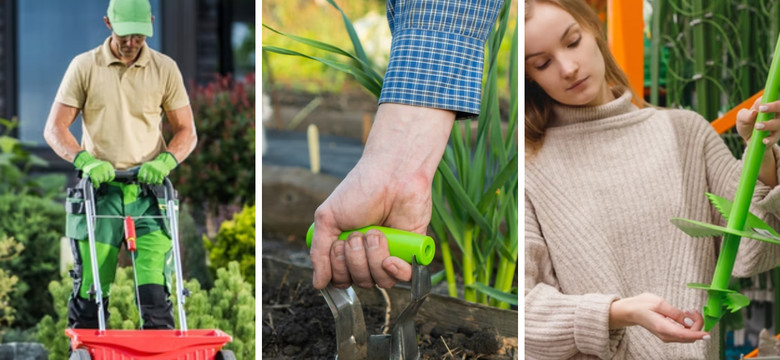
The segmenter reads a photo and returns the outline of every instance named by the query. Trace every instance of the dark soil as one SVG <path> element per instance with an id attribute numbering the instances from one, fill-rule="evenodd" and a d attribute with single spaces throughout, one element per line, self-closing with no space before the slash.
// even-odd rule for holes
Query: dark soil
<path id="1" fill-rule="evenodd" d="M 292 280 L 285 278 L 276 284 L 262 283 L 262 359 L 333 359 L 337 353 L 335 323 L 331 313 L 324 299 L 319 292 L 312 287 L 309 280 Z M 500 337 L 495 329 L 461 328 L 455 332 L 442 330 L 433 322 L 424 322 L 419 319 L 416 328 L 419 340 L 418 345 L 422 359 L 517 359 L 517 338 L 508 340 Z M 363 310 L 368 334 L 380 334 L 384 325 L 385 306 L 371 306 L 364 305 Z M 271 244 L 264 235 L 263 251 L 266 256 L 277 251 L 278 244 L 286 241 L 277 238 L 276 246 Z"/>
<path id="2" fill-rule="evenodd" d="M 279 288 L 263 284 L 262 291 L 263 295 L 262 344 L 263 358 L 288 359 L 332 359 L 337 352 L 336 341 L 335 322 L 327 305 L 321 294 L 310 285 L 308 281 L 299 281 L 295 283 L 285 283 Z M 378 308 L 363 307 L 367 330 L 373 333 L 380 332 L 383 321 L 383 310 Z"/>

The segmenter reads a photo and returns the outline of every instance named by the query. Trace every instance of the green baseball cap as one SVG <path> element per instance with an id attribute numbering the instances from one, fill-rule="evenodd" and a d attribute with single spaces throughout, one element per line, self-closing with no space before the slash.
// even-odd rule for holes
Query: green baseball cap
<path id="1" fill-rule="evenodd" d="M 111 0 L 108 7 L 107 16 L 115 33 L 120 36 L 124 36 L 134 34 L 144 35 L 148 37 L 153 37 L 153 30 L 151 14 L 151 6 L 148 0 Z"/>

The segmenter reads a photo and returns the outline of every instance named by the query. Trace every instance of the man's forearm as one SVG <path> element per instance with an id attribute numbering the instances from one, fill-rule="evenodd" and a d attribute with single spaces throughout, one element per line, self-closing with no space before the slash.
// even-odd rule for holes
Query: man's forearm
<path id="1" fill-rule="evenodd" d="M 176 159 L 179 164 L 188 157 L 194 149 L 197 141 L 197 137 L 193 131 L 189 132 L 180 131 L 174 135 L 167 147 L 167 151 L 171 153 Z"/>
<path id="2" fill-rule="evenodd" d="M 173 136 L 167 147 L 167 151 L 171 153 L 176 159 L 178 163 L 184 161 L 195 148 L 197 144 L 197 135 L 193 119 L 192 108 L 188 105 L 177 109 L 166 112 L 166 116 L 173 130 Z"/>
<path id="3" fill-rule="evenodd" d="M 73 162 L 75 157 L 82 149 L 78 142 L 69 129 L 69 125 L 73 122 L 78 113 L 78 109 L 55 103 L 52 108 L 50 116 L 44 128 L 44 139 L 57 155 L 69 162 Z"/>
<path id="4" fill-rule="evenodd" d="M 444 152 L 454 121 L 455 113 L 451 111 L 438 109 L 390 103 L 385 103 L 380 105 L 363 154 L 360 161 L 370 166 L 379 166 L 390 176 L 404 176 L 421 175 L 432 181 L 434 174 Z"/>

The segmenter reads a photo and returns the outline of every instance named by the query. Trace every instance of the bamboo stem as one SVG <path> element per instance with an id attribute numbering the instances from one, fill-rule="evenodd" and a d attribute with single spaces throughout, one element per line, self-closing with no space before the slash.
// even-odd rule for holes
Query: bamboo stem
<path id="1" fill-rule="evenodd" d="M 744 8 L 738 12 L 738 28 L 740 29 L 739 38 L 739 43 L 740 57 L 738 66 L 740 66 L 743 70 L 738 72 L 738 80 L 740 96 L 742 99 L 746 98 L 752 94 L 752 86 L 750 73 L 747 65 L 750 61 L 752 40 L 750 41 L 751 34 L 749 30 L 750 28 L 750 17 L 748 0 L 742 0 L 740 5 Z"/>
<path id="2" fill-rule="evenodd" d="M 707 85 L 707 78 L 710 72 L 707 66 L 708 53 L 706 40 L 707 40 L 704 24 L 699 17 L 698 23 L 692 23 L 693 40 L 695 62 L 694 63 L 694 75 L 696 87 L 696 99 L 697 101 L 696 108 L 701 115 L 710 121 L 717 117 L 709 112 L 710 105 L 708 103 L 711 97 L 710 94 L 711 90 Z M 697 16 L 701 17 L 704 13 L 704 9 L 703 0 L 693 0 L 693 13 Z"/>

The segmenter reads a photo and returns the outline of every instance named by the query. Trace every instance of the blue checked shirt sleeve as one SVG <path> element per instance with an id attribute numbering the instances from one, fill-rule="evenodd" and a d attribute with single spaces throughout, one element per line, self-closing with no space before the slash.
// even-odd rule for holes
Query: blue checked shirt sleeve
<path id="1" fill-rule="evenodd" d="M 393 37 L 390 56 L 379 103 L 397 103 L 456 111 L 456 118 L 474 117 L 479 114 L 483 68 L 484 46 L 504 0 L 387 0 L 388 21 Z"/>

